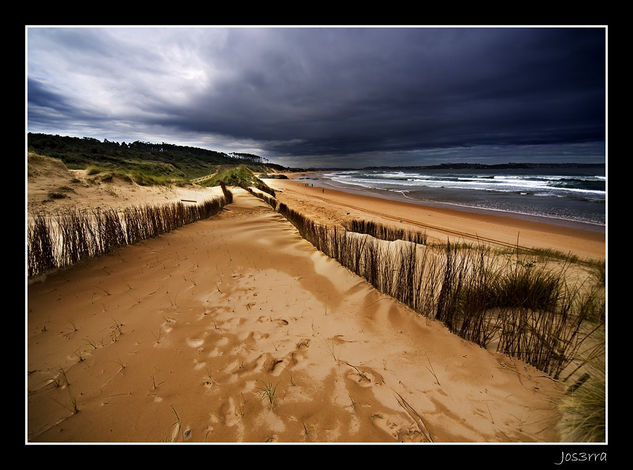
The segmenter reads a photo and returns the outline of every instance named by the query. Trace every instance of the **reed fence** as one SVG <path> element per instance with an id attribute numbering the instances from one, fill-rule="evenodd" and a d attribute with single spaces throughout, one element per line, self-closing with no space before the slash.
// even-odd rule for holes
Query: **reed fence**
<path id="1" fill-rule="evenodd" d="M 196 221 L 215 215 L 227 204 L 232 202 L 232 193 L 223 186 L 224 195 L 198 204 L 185 204 L 178 202 L 152 206 L 148 205 L 130 207 L 122 210 L 108 209 L 95 209 L 89 210 L 67 209 L 52 215 L 41 213 L 36 214 L 29 220 L 27 228 L 27 254 L 28 276 L 33 277 L 52 270 L 72 265 L 85 258 L 98 256 L 109 253 L 115 248 L 124 245 L 131 245 L 143 240 L 155 237 Z"/>

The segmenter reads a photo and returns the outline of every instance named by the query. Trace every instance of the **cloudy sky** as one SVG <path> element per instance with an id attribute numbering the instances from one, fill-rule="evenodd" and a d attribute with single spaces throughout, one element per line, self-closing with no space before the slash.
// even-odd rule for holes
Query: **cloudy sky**
<path id="1" fill-rule="evenodd" d="M 312 28 L 215 28 L 49 28 L 29 27 L 27 31 L 27 131 L 131 142 L 137 140 L 189 145 L 227 152 L 238 151 L 256 153 L 281 164 L 301 167 L 429 164 L 462 161 L 491 163 L 514 161 L 604 161 L 605 148 L 605 28 Z"/>

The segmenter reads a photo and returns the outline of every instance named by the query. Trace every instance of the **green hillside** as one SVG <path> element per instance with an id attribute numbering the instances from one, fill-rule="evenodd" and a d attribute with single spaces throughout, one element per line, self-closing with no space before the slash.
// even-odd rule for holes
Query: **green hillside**
<path id="1" fill-rule="evenodd" d="M 244 165 L 240 165 L 236 167 L 222 169 L 215 174 L 200 182 L 201 185 L 206 186 L 217 186 L 223 183 L 228 186 L 253 187 L 272 195 L 275 195 L 274 190 L 267 185 L 256 176 L 249 168 Z"/>
<path id="2" fill-rule="evenodd" d="M 221 152 L 192 147 L 163 143 L 159 144 L 136 141 L 131 143 L 102 141 L 92 138 L 82 138 L 33 133 L 28 133 L 28 151 L 59 159 L 70 169 L 87 169 L 91 175 L 102 172 L 113 171 L 126 174 L 139 184 L 147 185 L 156 184 L 184 184 L 194 179 L 217 172 L 228 166 L 243 165 L 254 171 L 262 172 L 286 170 L 279 165 L 268 163 L 260 156 L 244 153 L 231 155 Z"/>

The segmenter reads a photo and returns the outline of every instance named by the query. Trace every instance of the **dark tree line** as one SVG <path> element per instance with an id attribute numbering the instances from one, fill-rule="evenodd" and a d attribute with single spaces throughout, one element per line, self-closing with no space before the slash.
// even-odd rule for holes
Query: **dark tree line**
<path id="1" fill-rule="evenodd" d="M 110 141 L 106 139 L 102 142 L 95 138 L 85 137 L 81 138 L 37 133 L 28 133 L 28 140 L 29 150 L 50 154 L 55 153 L 65 155 L 72 154 L 109 155 L 119 157 L 146 159 L 151 156 L 163 159 L 182 157 L 189 158 L 194 157 L 207 162 L 217 164 L 228 164 L 233 163 L 237 160 L 253 161 L 253 157 L 262 158 L 246 154 L 233 156 L 225 153 L 200 148 L 163 143 L 155 143 L 136 141 L 131 143 Z"/>
<path id="2" fill-rule="evenodd" d="M 81 138 L 37 133 L 28 133 L 28 150 L 48 156 L 61 159 L 69 168 L 84 168 L 90 165 L 113 167 L 127 166 L 130 161 L 168 164 L 190 177 L 200 176 L 208 173 L 212 166 L 244 164 L 249 165 L 260 165 L 280 169 L 284 168 L 271 163 L 267 163 L 268 159 L 256 155 L 244 153 L 226 153 L 194 147 L 177 145 L 165 143 L 154 143 L 137 141 L 129 143 L 104 140 L 100 141 L 94 138 L 86 137 Z"/>

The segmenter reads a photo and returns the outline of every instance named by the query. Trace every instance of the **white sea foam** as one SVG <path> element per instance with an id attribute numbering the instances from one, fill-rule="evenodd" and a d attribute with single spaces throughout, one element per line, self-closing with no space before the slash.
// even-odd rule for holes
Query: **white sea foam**
<path id="1" fill-rule="evenodd" d="M 531 192 L 556 196 L 568 194 L 584 195 L 588 197 L 604 197 L 605 189 L 593 189 L 592 186 L 601 186 L 605 181 L 604 176 L 591 176 L 545 175 L 475 175 L 445 174 L 426 174 L 400 171 L 394 172 L 382 172 L 370 173 L 356 170 L 351 171 L 327 173 L 323 175 L 333 181 L 344 184 L 350 184 L 363 187 L 389 190 L 421 188 L 439 188 L 473 190 L 509 192 Z"/>
<path id="2" fill-rule="evenodd" d="M 606 176 L 582 173 L 560 172 L 549 174 L 541 170 L 501 171 L 454 170 L 421 172 L 409 170 L 347 170 L 323 173 L 322 177 L 340 186 L 382 190 L 394 193 L 406 198 L 450 205 L 456 207 L 484 209 L 501 212 L 543 216 L 556 219 L 573 220 L 604 225 L 605 216 L 604 207 L 606 196 Z"/>

